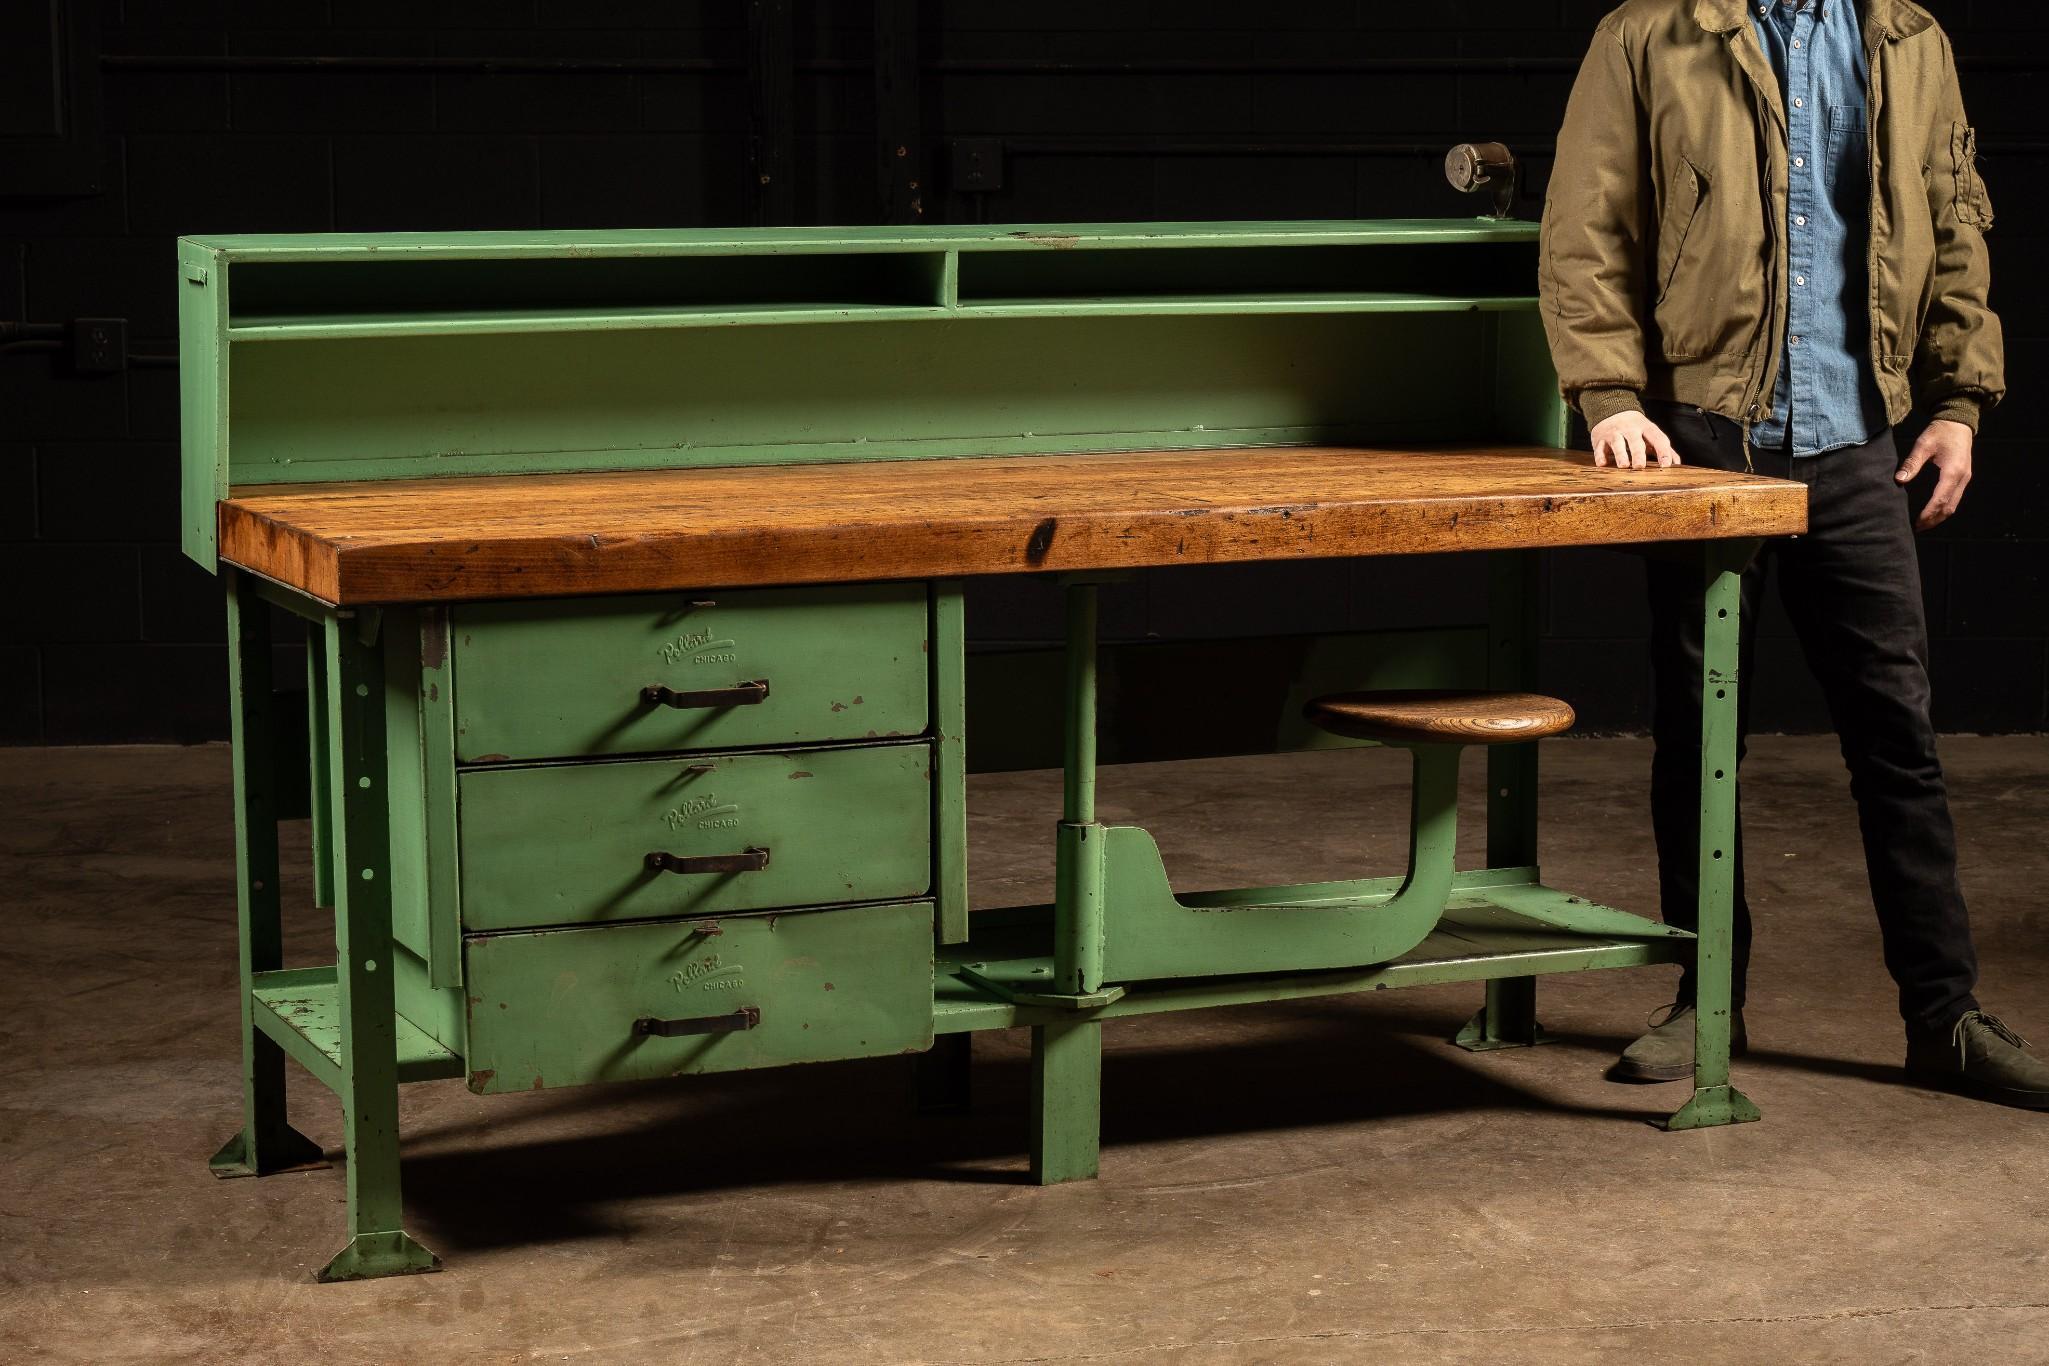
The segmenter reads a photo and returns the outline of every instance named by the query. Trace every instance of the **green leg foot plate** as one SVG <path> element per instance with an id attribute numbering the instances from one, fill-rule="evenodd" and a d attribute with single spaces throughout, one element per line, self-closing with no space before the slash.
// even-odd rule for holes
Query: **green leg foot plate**
<path id="1" fill-rule="evenodd" d="M 1761 1115 L 1755 1104 L 1732 1086 L 1722 1085 L 1697 1089 L 1692 1099 L 1664 1123 L 1663 1128 L 1673 1132 L 1760 1121 Z"/>
<path id="2" fill-rule="evenodd" d="M 213 1176 L 223 1179 L 271 1175 L 283 1172 L 325 1169 L 328 1165 L 321 1147 L 293 1129 L 285 1127 L 281 1134 L 263 1145 L 256 1160 L 252 1160 L 246 1132 L 238 1131 L 208 1162 Z"/>
<path id="3" fill-rule="evenodd" d="M 1486 1010 L 1482 1009 L 1454 1036 L 1452 1043 L 1468 1051 L 1483 1052 L 1504 1049 L 1538 1046 L 1555 1042 L 1557 1037 L 1544 1031 L 1540 1024 L 1532 1023 L 1527 1038 L 1517 1035 L 1489 1036 Z"/>
<path id="4" fill-rule="evenodd" d="M 317 1274 L 316 1280 L 323 1283 L 435 1272 L 441 1269 L 440 1259 L 402 1231 L 356 1234 L 347 1246 Z"/>

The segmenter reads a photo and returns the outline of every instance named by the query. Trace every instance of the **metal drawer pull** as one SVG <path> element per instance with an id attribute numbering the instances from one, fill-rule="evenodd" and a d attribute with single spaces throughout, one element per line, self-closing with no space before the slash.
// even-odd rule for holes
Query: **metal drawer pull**
<path id="1" fill-rule="evenodd" d="M 689 874 L 739 873 L 765 870 L 769 866 L 770 850 L 764 847 L 755 847 L 736 854 L 680 856 L 661 851 L 649 852 L 644 859 L 645 866 L 649 871 Z"/>
<path id="2" fill-rule="evenodd" d="M 767 700 L 770 691 L 768 681 L 764 679 L 740 684 L 729 688 L 693 691 L 675 691 L 664 685 L 654 684 L 644 687 L 640 693 L 643 703 L 682 709 L 716 708 L 759 704 Z"/>
<path id="3" fill-rule="evenodd" d="M 727 1015 L 667 1020 L 644 1017 L 635 1020 L 634 1031 L 637 1035 L 667 1038 L 746 1031 L 758 1027 L 761 1011 L 755 1007 L 744 1007 Z"/>

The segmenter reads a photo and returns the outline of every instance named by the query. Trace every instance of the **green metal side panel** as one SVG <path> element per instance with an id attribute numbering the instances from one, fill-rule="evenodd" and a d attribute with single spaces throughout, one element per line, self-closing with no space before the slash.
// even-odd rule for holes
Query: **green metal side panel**
<path id="1" fill-rule="evenodd" d="M 931 902 L 705 922 L 675 922 L 472 937 L 467 943 L 470 1090 L 487 1093 L 921 1051 L 931 1045 L 934 947 Z M 760 1015 L 751 1029 L 682 1037 L 655 1037 L 636 1031 L 636 1021 L 728 1017 L 750 1008 Z"/>
<path id="2" fill-rule="evenodd" d="M 423 786 L 417 613 L 408 609 L 383 611 L 380 637 L 384 658 L 385 702 L 383 708 L 387 771 L 386 781 L 390 829 L 392 936 L 395 941 L 423 959 L 430 953 L 428 902 L 430 862 Z"/>
<path id="3" fill-rule="evenodd" d="M 963 591 L 957 580 L 933 585 L 932 659 L 934 887 L 941 943 L 958 943 L 968 938 L 966 760 L 965 617 Z"/>
<path id="4" fill-rule="evenodd" d="M 178 303 L 181 463 L 181 544 L 186 554 L 212 573 L 217 567 L 217 502 L 227 495 L 229 460 L 227 441 L 227 279 L 215 251 L 187 239 L 179 243 Z"/>
<path id="5" fill-rule="evenodd" d="M 918 321 L 843 321 L 831 326 L 718 328 L 305 341 L 286 346 L 236 343 L 230 432 L 237 483 L 483 474 L 1369 440 L 1441 441 L 1490 436 L 1493 415 L 1468 384 L 1468 368 L 1486 364 L 1489 314 L 1465 312 L 1411 315 L 1043 317 Z"/>
<path id="6" fill-rule="evenodd" d="M 469 762 L 849 741 L 923 734 L 928 724 L 928 592 L 922 582 L 842 588 L 721 592 L 705 598 L 667 594 L 458 607 L 451 617 L 458 690 L 455 743 L 459 760 Z M 769 694 L 758 704 L 675 709 L 643 701 L 642 689 L 655 684 L 686 692 L 730 687 L 765 680 Z"/>
<path id="7" fill-rule="evenodd" d="M 931 884 L 932 793 L 931 748 L 916 742 L 891 746 L 672 757 L 626 762 L 466 770 L 460 775 L 462 910 L 468 928 L 477 930 L 754 911 L 772 908 L 925 896 Z M 649 870 L 649 853 L 693 857 L 741 854 L 766 849 L 767 865 L 754 872 L 682 873 Z"/>
<path id="8" fill-rule="evenodd" d="M 1557 448 L 1566 447 L 1569 412 L 1561 396 L 1540 314 L 1532 312 L 1498 314 L 1491 321 L 1495 331 L 1493 403 L 1497 437 Z"/>

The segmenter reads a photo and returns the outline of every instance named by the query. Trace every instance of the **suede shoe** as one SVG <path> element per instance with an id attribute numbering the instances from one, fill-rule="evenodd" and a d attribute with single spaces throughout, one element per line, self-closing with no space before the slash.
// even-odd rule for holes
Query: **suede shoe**
<path id="1" fill-rule="evenodd" d="M 2028 1042 L 1996 1016 L 1975 1010 L 1966 1013 L 1947 1035 L 1909 1035 L 1906 1069 L 1911 1077 L 1925 1084 L 2017 1108 L 2049 1110 L 2049 1063 L 2027 1051 Z"/>
<path id="2" fill-rule="evenodd" d="M 1653 1027 L 1625 1050 L 1611 1072 L 1612 1078 L 1635 1082 L 1667 1082 L 1691 1079 L 1695 1071 L 1696 1008 L 1691 1004 L 1675 1002 L 1654 1012 L 1647 1020 Z M 1747 1052 L 1747 1031 L 1741 1009 L 1731 1013 L 1731 1056 L 1740 1056 Z M 1657 1022 L 1660 1012 L 1666 1017 Z"/>

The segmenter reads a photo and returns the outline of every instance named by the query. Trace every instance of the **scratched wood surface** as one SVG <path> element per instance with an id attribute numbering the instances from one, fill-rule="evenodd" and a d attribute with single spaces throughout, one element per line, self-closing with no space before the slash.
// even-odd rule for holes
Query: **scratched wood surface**
<path id="1" fill-rule="evenodd" d="M 1582 457 L 1538 448 L 1489 446 L 1434 449 L 1299 447 L 412 480 L 244 488 L 220 505 L 220 557 L 336 605 L 417 602 L 1125 568 L 1169 565 L 1769 536 L 1805 530 L 1805 490 L 1796 484 L 1699 468 L 1623 472 L 1593 469 Z"/>

